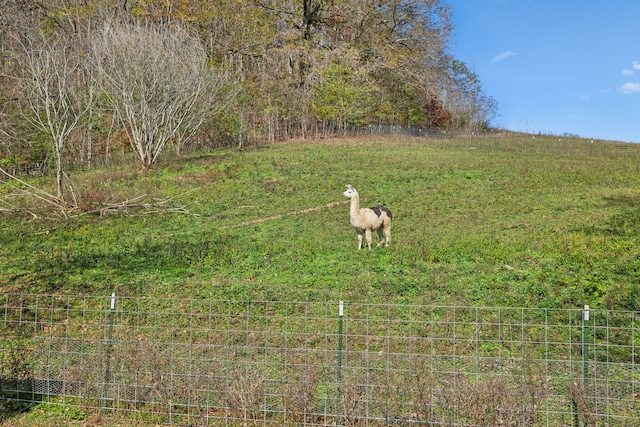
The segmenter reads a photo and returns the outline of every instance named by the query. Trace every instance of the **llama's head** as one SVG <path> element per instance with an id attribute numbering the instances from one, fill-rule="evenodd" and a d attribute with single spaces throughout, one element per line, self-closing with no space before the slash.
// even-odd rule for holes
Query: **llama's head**
<path id="1" fill-rule="evenodd" d="M 344 193 L 343 191 L 343 195 L 348 198 L 352 198 L 353 196 L 358 194 L 355 188 L 354 188 L 349 184 L 346 185 L 347 189 Z"/>

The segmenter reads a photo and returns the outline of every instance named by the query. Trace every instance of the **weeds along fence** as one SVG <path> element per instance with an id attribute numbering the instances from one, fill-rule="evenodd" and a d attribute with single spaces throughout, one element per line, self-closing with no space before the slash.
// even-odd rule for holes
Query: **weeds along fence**
<path id="1" fill-rule="evenodd" d="M 323 138 L 340 136 L 351 137 L 361 136 L 408 137 L 421 138 L 424 143 L 449 147 L 523 153 L 547 154 L 559 156 L 564 155 L 615 158 L 640 158 L 640 143 L 619 142 L 588 139 L 571 136 L 534 135 L 513 132 L 492 130 L 484 131 L 450 131 L 398 126 L 365 126 L 333 131 L 327 134 L 321 133 L 316 138 Z M 63 167 L 66 171 L 100 168 L 104 169 L 118 164 L 136 162 L 132 153 L 120 153 L 112 155 L 95 155 L 91 157 L 67 158 Z M 44 176 L 55 173 L 55 166 L 52 160 L 24 165 L 0 165 L 4 170 L 15 176 Z M 187 144 L 181 149 L 181 153 L 210 151 L 225 147 L 234 146 L 233 140 L 221 141 L 213 139 L 200 139 Z M 268 141 L 255 137 L 248 139 L 248 145 L 268 144 Z M 164 150 L 163 155 L 168 156 L 176 155 L 171 146 Z"/>
<path id="2" fill-rule="evenodd" d="M 78 407 L 109 417 L 171 425 L 330 426 L 498 426 L 640 426 L 640 372 L 638 350 L 640 342 L 640 312 L 575 309 L 546 309 L 365 304 L 333 302 L 229 301 L 206 300 L 6 294 L 3 301 L 0 346 L 0 391 L 2 398 L 33 404 L 41 402 Z"/>

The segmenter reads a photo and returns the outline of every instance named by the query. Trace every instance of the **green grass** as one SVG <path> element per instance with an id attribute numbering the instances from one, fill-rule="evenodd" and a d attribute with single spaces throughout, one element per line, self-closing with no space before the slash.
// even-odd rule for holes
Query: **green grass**
<path id="1" fill-rule="evenodd" d="M 578 148 L 564 154 L 556 152 L 557 142 L 550 140 L 548 150 L 517 150 L 503 141 L 472 150 L 468 143 L 447 147 L 430 140 L 390 138 L 280 144 L 242 150 L 223 150 L 166 159 L 147 175 L 138 175 L 134 164 L 108 170 L 73 173 L 76 194 L 86 206 L 146 195 L 159 200 L 176 197 L 168 206 L 183 206 L 192 214 L 162 213 L 143 215 L 140 209 L 104 217 L 88 215 L 64 221 L 45 219 L 48 214 L 0 183 L 0 198 L 18 207 L 29 207 L 40 216 L 35 220 L 26 213 L 0 213 L 0 286 L 5 293 L 41 293 L 132 296 L 299 301 L 330 301 L 536 307 L 595 307 L 634 310 L 640 309 L 640 179 L 638 158 L 595 156 Z M 348 221 L 348 207 L 342 193 L 347 182 L 358 188 L 364 207 L 384 203 L 394 212 L 392 247 L 358 251 L 356 235 Z M 72 407 L 41 404 L 35 408 L 5 407 L 14 414 L 31 409 L 26 415 L 0 420 L 17 425 L 73 425 L 89 415 Z M 29 181 L 44 188 L 54 188 L 49 178 Z"/>
<path id="2" fill-rule="evenodd" d="M 184 206 L 191 214 L 170 213 L 135 216 L 121 214 L 104 217 L 85 215 L 68 221 L 40 219 L 5 213 L 0 216 L 0 286 L 4 292 L 43 293 L 137 296 L 276 300 L 374 302 L 541 307 L 580 307 L 583 303 L 598 307 L 639 310 L 640 304 L 640 176 L 638 159 L 592 157 L 577 150 L 567 155 L 441 146 L 424 139 L 380 139 L 298 142 L 241 150 L 224 150 L 166 159 L 146 176 L 137 175 L 133 166 L 74 174 L 75 190 L 87 200 L 121 200 L 144 194 L 160 199 L 177 196 L 169 206 Z M 359 190 L 363 207 L 384 203 L 394 212 L 391 247 L 357 251 L 357 238 L 348 221 L 348 204 L 302 212 L 345 200 L 341 193 L 348 182 Z M 0 187 L 0 196 L 14 205 L 36 203 L 19 199 L 8 186 Z M 51 188 L 52 182 L 42 180 L 32 183 Z"/>

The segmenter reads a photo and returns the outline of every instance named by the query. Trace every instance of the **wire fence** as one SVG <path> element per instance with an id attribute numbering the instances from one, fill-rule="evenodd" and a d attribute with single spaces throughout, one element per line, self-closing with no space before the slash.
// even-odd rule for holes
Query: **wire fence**
<path id="1" fill-rule="evenodd" d="M 640 340 L 640 313 L 608 310 L 475 307 L 309 302 L 211 300 L 6 294 L 3 301 L 0 343 L 0 393 L 3 398 L 29 403 L 48 402 L 102 413 L 106 417 L 146 421 L 156 424 L 218 426 L 248 425 L 253 426 L 418 426 L 636 426 L 640 424 L 640 370 L 637 366 Z"/>

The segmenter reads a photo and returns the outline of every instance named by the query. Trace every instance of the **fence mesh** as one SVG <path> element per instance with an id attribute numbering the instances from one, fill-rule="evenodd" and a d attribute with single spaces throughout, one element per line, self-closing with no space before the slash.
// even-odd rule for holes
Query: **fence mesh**
<path id="1" fill-rule="evenodd" d="M 415 305 L 346 304 L 341 316 L 338 302 L 230 301 L 6 294 L 3 301 L 0 352 L 0 393 L 4 399 L 78 406 L 112 417 L 175 425 L 208 425 L 411 426 L 415 425 L 470 426 L 536 426 L 581 425 L 634 426 L 640 424 L 640 371 L 637 367 L 640 312 L 593 310 L 577 310 L 489 307 L 450 307 Z"/>

